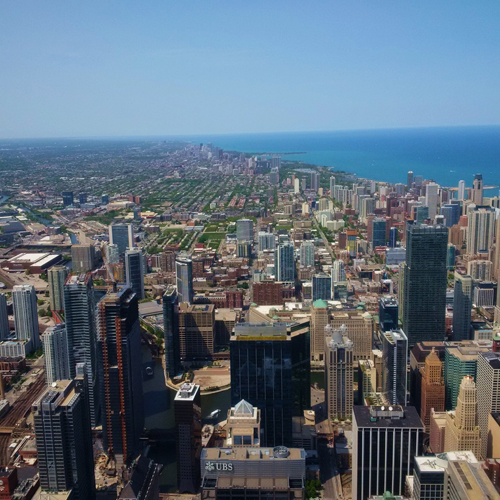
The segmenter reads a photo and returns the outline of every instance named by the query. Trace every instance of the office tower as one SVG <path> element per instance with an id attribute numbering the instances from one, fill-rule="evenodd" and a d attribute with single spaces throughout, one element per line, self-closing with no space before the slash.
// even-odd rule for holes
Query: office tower
<path id="1" fill-rule="evenodd" d="M 80 244 L 76 245 L 71 245 L 71 253 L 73 268 L 72 267 L 73 272 L 78 273 L 87 272 L 93 270 L 94 266 L 95 256 L 95 249 L 93 245 L 87 245 Z"/>
<path id="2" fill-rule="evenodd" d="M 415 209 L 415 219 L 417 224 L 423 224 L 426 220 L 430 218 L 429 215 L 429 208 L 426 206 L 416 206 Z"/>
<path id="3" fill-rule="evenodd" d="M 10 334 L 10 329 L 8 317 L 7 304 L 7 300 L 5 294 L 0 293 L 0 341 L 7 340 Z"/>
<path id="4" fill-rule="evenodd" d="M 241 219 L 236 221 L 236 232 L 238 241 L 249 241 L 249 242 L 253 241 L 253 220 L 249 219 Z"/>
<path id="5" fill-rule="evenodd" d="M 391 227 L 389 231 L 389 247 L 391 248 L 395 248 L 397 245 L 398 235 L 398 231 L 396 227 Z"/>
<path id="6" fill-rule="evenodd" d="M 403 196 L 405 192 L 405 188 L 406 186 L 402 183 L 396 183 L 394 186 L 394 190 L 398 196 Z"/>
<path id="7" fill-rule="evenodd" d="M 87 193 L 79 193 L 79 204 L 86 204 L 88 198 Z"/>
<path id="8" fill-rule="evenodd" d="M 438 184 L 434 183 L 430 183 L 426 185 L 425 201 L 425 205 L 429 208 L 429 219 L 433 219 L 437 212 L 438 200 L 439 199 L 438 192 L 439 188 Z"/>
<path id="9" fill-rule="evenodd" d="M 370 242 L 372 249 L 376 248 L 374 247 L 385 246 L 386 244 L 386 220 L 383 218 L 375 218 L 372 223 L 373 225 L 372 238 Z"/>
<path id="10" fill-rule="evenodd" d="M 301 243 L 299 253 L 299 261 L 300 267 L 314 267 L 315 261 L 315 247 L 314 242 L 305 240 Z"/>
<path id="11" fill-rule="evenodd" d="M 446 225 L 448 228 L 459 223 L 461 212 L 461 206 L 457 200 L 452 200 L 452 202 L 447 204 L 442 205 L 440 210 L 440 214 L 444 216 L 446 220 Z"/>
<path id="12" fill-rule="evenodd" d="M 184 361 L 196 359 L 206 359 L 211 358 L 215 350 L 215 306 L 212 304 L 198 304 L 192 305 L 182 302 L 178 308 L 179 347 L 180 359 Z"/>
<path id="13" fill-rule="evenodd" d="M 453 341 L 467 340 L 472 339 L 471 314 L 474 284 L 472 278 L 466 275 L 462 275 L 456 272 L 455 275 L 455 281 L 453 307 Z"/>
<path id="14" fill-rule="evenodd" d="M 447 412 L 446 417 L 445 440 L 445 451 L 472 451 L 476 457 L 481 457 L 481 432 L 478 423 L 478 413 L 476 384 L 471 376 L 465 376 L 461 382 L 460 389 L 455 412 Z M 486 426 L 484 433 L 486 435 Z"/>
<path id="15" fill-rule="evenodd" d="M 135 246 L 134 241 L 133 227 L 132 224 L 117 223 L 109 225 L 109 243 L 117 245 L 120 257 L 124 255 L 127 248 L 132 248 Z"/>
<path id="16" fill-rule="evenodd" d="M 424 430 L 423 425 L 415 408 L 410 406 L 406 407 L 353 406 L 353 430 L 352 499 L 366 500 L 372 495 L 381 495 L 387 491 L 400 495 L 404 493 L 406 476 L 413 474 L 414 457 L 421 454 Z"/>
<path id="17" fill-rule="evenodd" d="M 87 379 L 91 426 L 98 426 L 100 419 L 100 398 L 98 380 L 97 355 L 97 328 L 96 324 L 94 290 L 91 273 L 68 276 L 64 288 L 65 316 L 67 334 L 70 372 L 70 379 L 76 375 L 76 364 L 84 363 Z"/>
<path id="18" fill-rule="evenodd" d="M 458 186 L 458 200 L 462 201 L 465 200 L 465 182 L 464 180 L 460 180 Z"/>
<path id="19" fill-rule="evenodd" d="M 325 274 L 319 274 L 313 276 L 312 281 L 312 300 L 315 301 L 319 299 L 326 300 L 331 300 L 331 293 L 332 286 L 331 281 L 331 277 Z"/>
<path id="20" fill-rule="evenodd" d="M 482 353 L 488 353 L 491 349 L 490 343 L 482 344 L 471 341 L 463 341 L 461 342 L 445 342 L 445 359 L 444 370 L 446 393 L 446 410 L 452 410 L 456 408 L 457 401 L 460 385 L 465 376 L 470 375 L 476 382 L 477 366 L 478 357 Z"/>
<path id="21" fill-rule="evenodd" d="M 309 323 L 277 323 L 239 323 L 235 325 L 230 341 L 231 383 L 231 405 L 233 406 L 243 399 L 261 410 L 262 420 L 262 446 L 292 446 L 292 416 L 303 416 L 304 410 L 310 406 L 310 342 Z"/>
<path id="22" fill-rule="evenodd" d="M 334 195 L 335 187 L 336 183 L 336 179 L 335 176 L 330 176 L 330 197 L 333 197 Z"/>
<path id="23" fill-rule="evenodd" d="M 407 375 L 408 353 L 408 340 L 405 334 L 402 330 L 390 330 L 381 334 L 383 350 L 383 389 L 390 404 L 405 406 L 407 397 Z"/>
<path id="24" fill-rule="evenodd" d="M 94 467 L 91 430 L 88 413 L 83 394 L 75 381 L 65 380 L 53 383 L 33 405 L 34 423 L 40 483 L 43 498 L 44 493 L 71 492 L 71 499 L 85 500 L 95 498 L 95 490 Z"/>
<path id="25" fill-rule="evenodd" d="M 119 465 L 127 463 L 137 450 L 144 423 L 142 381 L 141 338 L 139 322 L 137 297 L 129 287 L 124 287 L 117 292 L 110 292 L 97 304 L 98 330 L 99 380 L 102 405 L 103 441 L 104 449 L 109 449 Z"/>
<path id="26" fill-rule="evenodd" d="M 325 400 L 328 410 L 328 416 L 331 420 L 335 419 L 344 420 L 352 418 L 353 398 L 353 378 L 354 374 L 353 363 L 353 343 L 347 336 L 347 327 L 344 325 L 337 329 L 334 329 L 328 325 L 325 334 L 327 338 L 325 355 L 326 359 L 325 366 Z"/>
<path id="27" fill-rule="evenodd" d="M 324 365 L 325 348 L 325 328 L 329 322 L 329 312 L 327 303 L 323 300 L 316 300 L 311 307 L 311 356 L 312 360 L 318 362 L 318 364 L 322 366 Z"/>
<path id="28" fill-rule="evenodd" d="M 414 178 L 414 172 L 412 171 L 408 171 L 407 176 L 407 189 L 410 190 L 413 184 Z"/>
<path id="29" fill-rule="evenodd" d="M 475 209 L 470 211 L 467 218 L 468 223 L 467 234 L 467 255 L 474 255 L 480 253 L 488 253 L 493 245 L 495 222 L 495 210 L 491 207 L 476 207 Z"/>
<path id="30" fill-rule="evenodd" d="M 159 484 L 160 480 L 160 476 L 163 466 L 141 454 L 133 463 L 127 473 L 129 479 L 121 491 L 118 500 L 155 500 L 160 498 Z"/>
<path id="31" fill-rule="evenodd" d="M 482 174 L 475 174 L 474 178 L 472 191 L 471 196 L 472 202 L 476 205 L 482 205 L 483 203 L 483 183 Z"/>
<path id="32" fill-rule="evenodd" d="M 193 281 L 192 262 L 191 258 L 178 256 L 176 260 L 176 284 L 179 303 L 185 302 L 192 303 L 194 294 L 193 289 Z"/>
<path id="33" fill-rule="evenodd" d="M 192 384 L 183 384 L 177 393 L 174 400 L 177 475 L 178 489 L 180 493 L 190 493 L 194 494 L 198 491 L 200 484 L 200 463 L 201 441 L 201 405 L 200 386 Z"/>
<path id="34" fill-rule="evenodd" d="M 470 460 L 465 460 L 460 457 L 458 460 L 449 461 L 448 465 L 445 472 L 444 485 L 444 500 L 460 500 L 465 499 L 469 500 L 484 499 L 498 499 L 500 496 L 495 487 L 485 472 L 478 463 L 474 463 Z"/>
<path id="35" fill-rule="evenodd" d="M 258 234 L 258 243 L 259 251 L 270 250 L 275 250 L 275 237 L 274 233 L 271 233 L 259 231 Z"/>
<path id="36" fill-rule="evenodd" d="M 163 296 L 163 314 L 165 353 L 165 368 L 166 372 L 171 379 L 175 377 L 178 373 L 180 366 L 179 327 L 177 294 L 174 287 L 168 287 Z"/>
<path id="37" fill-rule="evenodd" d="M 403 328 L 408 338 L 410 347 L 421 341 L 443 340 L 445 332 L 446 287 L 447 283 L 446 257 L 448 238 L 448 231 L 446 227 L 409 224 L 407 225 L 406 254 L 406 262 L 404 266 L 404 283 Z"/>
<path id="38" fill-rule="evenodd" d="M 31 285 L 23 284 L 25 285 L 14 285 L 12 293 L 13 306 L 16 340 L 22 340 L 31 341 L 31 350 L 37 350 L 40 346 L 40 341 L 38 317 L 37 306 L 37 300 L 35 288 Z"/>
<path id="39" fill-rule="evenodd" d="M 109 204 L 109 195 L 105 194 L 104 193 L 101 197 L 101 203 L 102 205 L 106 205 Z"/>
<path id="40" fill-rule="evenodd" d="M 300 192 L 300 180 L 299 178 L 295 178 L 294 181 L 294 194 L 299 194 Z"/>
<path id="41" fill-rule="evenodd" d="M 379 301 L 379 318 L 380 328 L 382 332 L 398 329 L 398 301 L 394 297 L 390 296 L 382 296 Z"/>
<path id="42" fill-rule="evenodd" d="M 48 385 L 59 380 L 66 380 L 71 378 L 69 360 L 67 331 L 64 324 L 59 324 L 46 329 L 42 336 L 42 340 L 45 362 L 46 379 Z"/>
<path id="43" fill-rule="evenodd" d="M 74 202 L 74 198 L 72 190 L 67 192 L 62 192 L 63 205 L 64 207 L 71 206 L 72 206 Z"/>
<path id="44" fill-rule="evenodd" d="M 275 168 L 271 168 L 270 175 L 270 183 L 274 185 L 279 184 L 279 169 Z"/>
<path id="45" fill-rule="evenodd" d="M 64 286 L 68 273 L 68 269 L 63 266 L 53 266 L 47 270 L 47 274 L 49 290 L 50 304 L 51 311 L 64 311 Z"/>
<path id="46" fill-rule="evenodd" d="M 335 284 L 341 282 L 345 282 L 346 280 L 345 266 L 343 261 L 341 260 L 336 260 L 333 262 L 332 271 L 332 284 Z"/>
<path id="47" fill-rule="evenodd" d="M 476 379 L 477 395 L 478 422 L 479 428 L 485 431 L 481 433 L 481 451 L 480 456 L 486 459 L 488 439 L 486 429 L 488 429 L 488 418 L 491 413 L 496 413 L 500 411 L 500 352 L 490 352 L 482 353 L 478 356 L 477 365 L 477 375 Z M 494 349 L 497 349 L 495 341 L 494 342 Z"/>
<path id="48" fill-rule="evenodd" d="M 478 281 L 491 282 L 493 278 L 492 267 L 492 262 L 488 260 L 472 260 L 467 262 L 467 274 L 474 280 Z"/>
<path id="49" fill-rule="evenodd" d="M 443 374 L 443 365 L 434 347 L 433 346 L 431 351 L 426 357 L 424 367 L 420 368 L 421 381 L 420 416 L 428 434 L 430 427 L 430 417 L 432 408 L 439 413 L 445 411 L 445 388 Z"/>
<path id="50" fill-rule="evenodd" d="M 293 244 L 289 242 L 279 244 L 275 252 L 275 273 L 277 281 L 288 282 L 294 282 L 295 278 L 295 271 L 294 248 Z"/>
<path id="51" fill-rule="evenodd" d="M 449 242 L 447 249 L 447 259 L 446 266 L 448 271 L 453 270 L 455 267 L 456 255 L 456 246 L 450 243 Z"/>
<path id="52" fill-rule="evenodd" d="M 136 294 L 138 300 L 144 299 L 144 257 L 141 250 L 137 249 L 128 249 L 125 253 L 125 271 L 126 283 L 131 287 L 133 292 Z"/>
<path id="53" fill-rule="evenodd" d="M 319 185 L 319 173 L 315 171 L 313 171 L 312 173 L 311 171 L 311 176 L 310 180 L 311 184 L 310 185 L 310 189 L 316 192 L 318 191 Z"/>

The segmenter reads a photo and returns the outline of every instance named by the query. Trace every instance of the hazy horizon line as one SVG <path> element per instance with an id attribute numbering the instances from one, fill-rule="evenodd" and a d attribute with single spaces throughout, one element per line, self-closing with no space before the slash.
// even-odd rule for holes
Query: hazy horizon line
<path id="1" fill-rule="evenodd" d="M 476 125 L 438 125 L 407 127 L 354 128 L 348 129 L 311 130 L 254 132 L 210 133 L 206 132 L 202 133 L 162 134 L 138 135 L 110 135 L 94 136 L 90 135 L 60 136 L 19 137 L 0 137 L 0 141 L 19 141 L 42 140 L 116 140 L 139 139 L 145 140 L 155 138 L 184 138 L 228 136 L 263 135 L 305 134 L 328 133 L 361 132 L 393 131 L 412 130 L 446 129 L 481 128 L 491 128 L 500 127 L 500 123 L 496 124 Z"/>

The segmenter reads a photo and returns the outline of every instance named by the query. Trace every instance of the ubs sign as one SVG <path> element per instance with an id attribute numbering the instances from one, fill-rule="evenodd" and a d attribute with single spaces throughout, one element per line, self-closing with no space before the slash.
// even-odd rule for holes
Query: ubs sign
<path id="1" fill-rule="evenodd" d="M 228 472 L 233 471 L 233 464 L 229 462 L 217 462 L 207 461 L 205 464 L 205 469 L 207 472 L 222 471 L 226 471 Z"/>

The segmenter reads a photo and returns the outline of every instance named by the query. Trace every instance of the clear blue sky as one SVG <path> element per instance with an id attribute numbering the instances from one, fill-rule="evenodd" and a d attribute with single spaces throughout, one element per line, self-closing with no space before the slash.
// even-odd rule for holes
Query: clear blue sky
<path id="1" fill-rule="evenodd" d="M 192 0 L 0 0 L 0 138 L 185 134 L 325 130 L 453 125 L 483 125 L 500 123 L 500 0 L 329 0 L 321 1 L 267 0 Z"/>

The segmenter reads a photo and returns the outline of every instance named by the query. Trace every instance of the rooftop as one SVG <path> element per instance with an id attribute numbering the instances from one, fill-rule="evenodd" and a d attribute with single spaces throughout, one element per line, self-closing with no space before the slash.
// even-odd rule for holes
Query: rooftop
<path id="1" fill-rule="evenodd" d="M 185 383 L 181 387 L 175 396 L 175 401 L 192 401 L 200 390 L 200 386 L 195 384 Z"/>
<path id="2" fill-rule="evenodd" d="M 423 430 L 424 426 L 415 408 L 411 406 L 404 407 L 400 406 L 377 407 L 361 406 L 353 406 L 354 421 L 358 428 L 417 428 Z"/>

